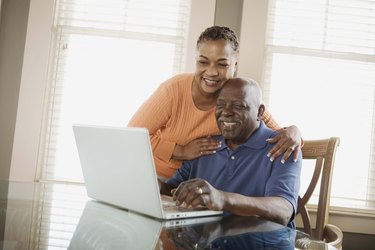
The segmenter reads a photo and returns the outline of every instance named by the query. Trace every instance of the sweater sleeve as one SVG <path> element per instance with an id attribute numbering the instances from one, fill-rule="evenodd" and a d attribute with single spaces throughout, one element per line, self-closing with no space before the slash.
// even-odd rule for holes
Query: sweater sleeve
<path id="1" fill-rule="evenodd" d="M 147 128 L 149 132 L 152 147 L 154 156 L 156 156 L 166 161 L 170 160 L 172 156 L 176 142 L 167 141 L 162 138 L 160 130 L 164 127 L 167 126 L 171 116 L 173 104 L 173 95 L 169 91 L 167 85 L 167 81 L 166 83 L 161 84 L 157 90 L 144 102 L 131 119 L 128 124 L 129 127 L 140 127 Z"/>
<path id="2" fill-rule="evenodd" d="M 268 127 L 275 131 L 276 130 L 281 129 L 280 125 L 277 122 L 272 116 L 267 108 L 266 108 L 262 116 L 262 119 L 267 126 Z"/>

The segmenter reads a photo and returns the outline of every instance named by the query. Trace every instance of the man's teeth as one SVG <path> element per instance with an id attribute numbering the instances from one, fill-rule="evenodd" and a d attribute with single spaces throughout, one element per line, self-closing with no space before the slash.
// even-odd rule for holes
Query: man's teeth
<path id="1" fill-rule="evenodd" d="M 223 122 L 224 126 L 232 126 L 236 124 L 235 122 Z"/>

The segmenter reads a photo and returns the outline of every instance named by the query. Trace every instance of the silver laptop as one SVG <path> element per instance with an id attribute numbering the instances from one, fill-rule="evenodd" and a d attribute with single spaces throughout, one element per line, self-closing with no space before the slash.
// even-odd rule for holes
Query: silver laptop
<path id="1" fill-rule="evenodd" d="M 221 211 L 213 211 L 203 207 L 193 209 L 189 208 L 177 207 L 174 202 L 171 202 L 170 197 L 160 195 L 159 187 L 155 169 L 149 135 L 147 129 L 141 128 L 125 128 L 82 125 L 73 125 L 73 129 L 82 169 L 87 191 L 89 197 L 126 209 L 162 219 L 171 219 L 214 215 L 221 214 Z M 162 197 L 168 200 L 162 202 Z"/>
<path id="2" fill-rule="evenodd" d="M 158 220 L 150 217 L 113 207 L 94 200 L 88 200 L 70 242 L 68 249 L 72 250 L 77 249 L 156 249 L 160 234 L 163 229 L 169 229 L 195 225 L 199 225 L 203 223 L 217 223 L 221 221 L 221 216 L 198 217 L 172 220 Z"/>

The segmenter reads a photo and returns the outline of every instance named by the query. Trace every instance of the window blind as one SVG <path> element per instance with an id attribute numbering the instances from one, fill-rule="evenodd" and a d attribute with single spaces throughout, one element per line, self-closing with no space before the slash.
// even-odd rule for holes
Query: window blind
<path id="1" fill-rule="evenodd" d="M 283 125 L 296 124 L 300 129 L 305 140 L 337 136 L 341 139 L 336 158 L 334 170 L 331 205 L 351 208 L 355 210 L 375 212 L 375 52 L 375 0 L 270 0 L 268 9 L 265 70 L 263 76 L 264 96 L 265 102 L 269 104 L 272 113 Z M 302 180 L 303 188 L 308 184 Z"/>
<path id="2" fill-rule="evenodd" d="M 31 228 L 32 228 L 30 236 L 29 249 L 68 249 L 88 198 L 85 187 L 80 185 L 58 184 L 53 184 L 47 183 L 38 186 L 35 193 L 35 200 L 40 200 L 40 202 L 34 202 L 32 212 Z"/>
<path id="3" fill-rule="evenodd" d="M 73 123 L 118 126 L 126 126 L 133 113 L 163 81 L 184 69 L 186 42 L 191 1 L 189 0 L 57 0 L 55 8 L 51 57 L 49 65 L 49 88 L 46 96 L 45 123 L 42 133 L 42 140 L 39 159 L 39 181 L 65 181 L 82 182 L 83 180 L 72 130 Z"/>

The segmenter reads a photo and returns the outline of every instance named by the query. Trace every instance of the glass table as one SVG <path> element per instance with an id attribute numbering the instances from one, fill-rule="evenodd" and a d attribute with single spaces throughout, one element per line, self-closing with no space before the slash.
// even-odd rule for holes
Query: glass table
<path id="1" fill-rule="evenodd" d="M 312 241 L 303 233 L 258 217 L 223 216 L 214 216 L 197 219 L 174 220 L 162 221 L 102 203 L 88 198 L 85 187 L 81 185 L 41 183 L 0 182 L 0 249 L 335 249 L 322 242 Z"/>

